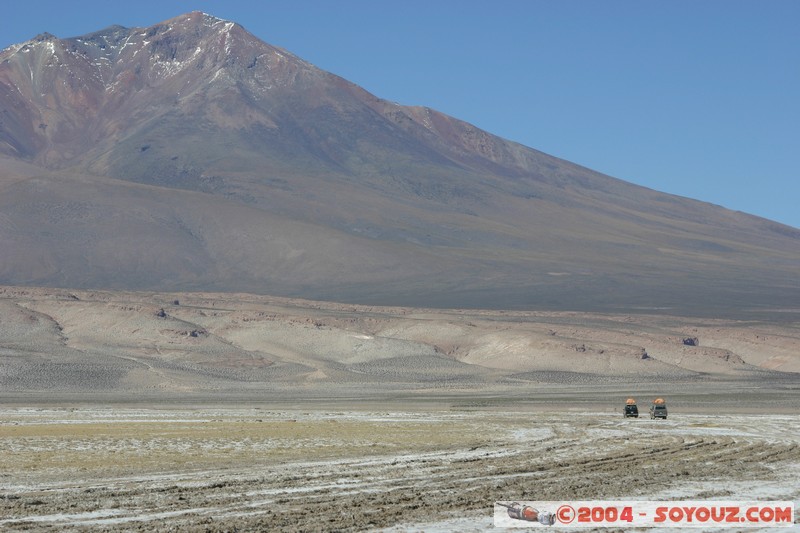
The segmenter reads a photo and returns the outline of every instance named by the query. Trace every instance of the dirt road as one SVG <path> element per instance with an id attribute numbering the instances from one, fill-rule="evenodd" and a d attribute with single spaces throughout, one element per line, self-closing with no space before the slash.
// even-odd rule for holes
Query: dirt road
<path id="1" fill-rule="evenodd" d="M 663 421 L 628 419 L 610 412 L 584 416 L 574 413 L 475 410 L 359 411 L 232 409 L 201 410 L 89 409 L 64 410 L 0 409 L 0 529 L 15 531 L 105 530 L 154 531 L 355 531 L 387 529 L 393 531 L 489 530 L 495 500 L 620 499 L 760 499 L 800 501 L 800 416 L 682 414 Z"/>

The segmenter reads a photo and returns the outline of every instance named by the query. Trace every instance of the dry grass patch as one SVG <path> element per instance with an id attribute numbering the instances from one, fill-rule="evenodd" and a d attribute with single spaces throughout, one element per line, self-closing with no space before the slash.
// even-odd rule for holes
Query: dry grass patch
<path id="1" fill-rule="evenodd" d="M 79 473 L 82 478 L 95 478 L 125 476 L 137 473 L 241 467 L 279 462 L 360 457 L 411 452 L 417 453 L 466 446 L 479 443 L 473 424 L 456 420 L 393 420 L 309 417 L 298 419 L 175 420 L 59 423 L 55 420 L 21 423 L 0 418 L 0 470 L 10 475 L 49 472 L 52 478 L 68 477 Z"/>

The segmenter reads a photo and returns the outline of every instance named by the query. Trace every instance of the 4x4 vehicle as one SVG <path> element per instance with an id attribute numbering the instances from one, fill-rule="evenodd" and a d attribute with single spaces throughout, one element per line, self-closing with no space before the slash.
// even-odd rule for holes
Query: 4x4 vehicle
<path id="1" fill-rule="evenodd" d="M 666 419 L 668 414 L 667 407 L 665 401 L 661 398 L 656 398 L 650 408 L 650 418 L 653 419 L 657 418 Z"/>
<path id="2" fill-rule="evenodd" d="M 630 417 L 634 417 L 638 418 L 639 414 L 637 405 L 636 404 L 635 399 L 631 398 L 626 399 L 626 404 L 623 409 L 623 416 L 626 418 Z"/>

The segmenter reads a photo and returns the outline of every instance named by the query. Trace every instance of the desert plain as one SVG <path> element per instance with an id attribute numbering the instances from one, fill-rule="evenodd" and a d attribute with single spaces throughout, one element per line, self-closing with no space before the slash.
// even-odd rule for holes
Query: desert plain
<path id="1" fill-rule="evenodd" d="M 0 529 L 13 531 L 491 531 L 494 501 L 557 500 L 778 500 L 800 502 L 800 322 L 798 310 L 748 311 L 735 318 L 672 317 L 667 310 L 627 310 L 616 313 L 426 309 L 357 306 L 241 294 L 124 292 L 1 287 L 0 292 Z M 650 420 L 646 408 L 655 396 L 667 399 L 669 419 Z M 636 397 L 643 417 L 624 419 L 620 411 L 627 397 Z"/>

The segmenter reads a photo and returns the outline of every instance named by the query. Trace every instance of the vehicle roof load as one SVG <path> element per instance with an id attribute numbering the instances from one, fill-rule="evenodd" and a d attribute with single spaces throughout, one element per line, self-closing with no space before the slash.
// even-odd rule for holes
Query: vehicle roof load
<path id="1" fill-rule="evenodd" d="M 656 398 L 653 403 L 656 404 L 665 404 L 665 400 L 661 398 Z"/>
<path id="2" fill-rule="evenodd" d="M 628 398 L 626 401 L 626 405 L 635 405 L 636 403 L 634 398 Z"/>

